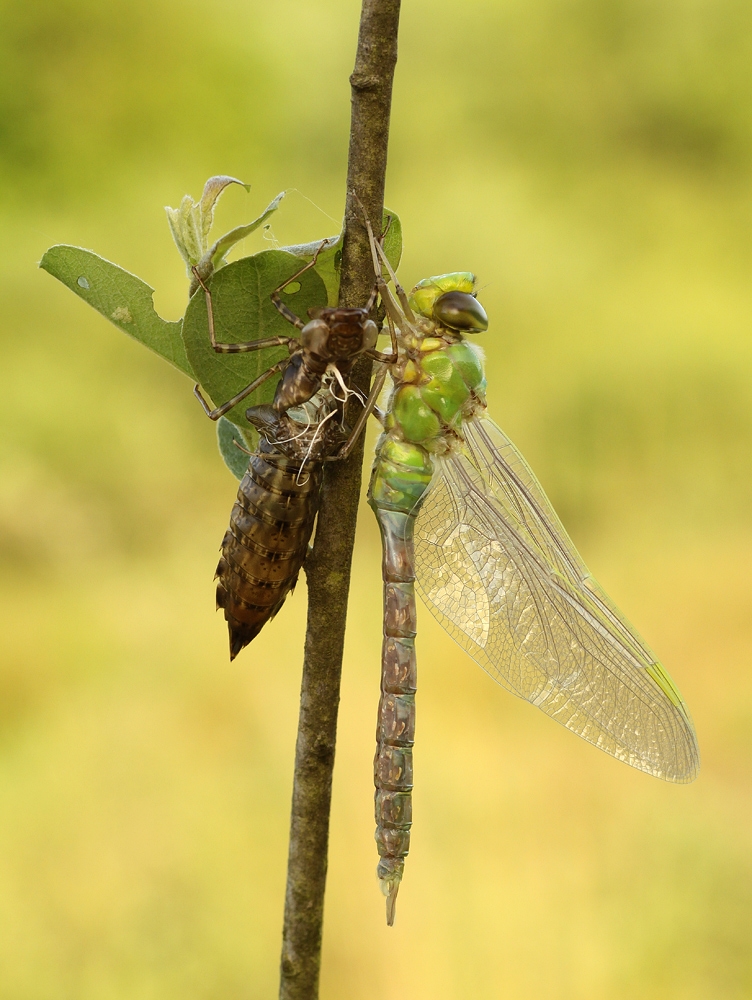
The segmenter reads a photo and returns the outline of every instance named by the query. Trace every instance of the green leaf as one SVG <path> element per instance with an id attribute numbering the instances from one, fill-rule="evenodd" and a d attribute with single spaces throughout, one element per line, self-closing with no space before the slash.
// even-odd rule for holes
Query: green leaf
<path id="1" fill-rule="evenodd" d="M 177 209 L 165 207 L 171 232 L 177 247 L 186 264 L 189 275 L 191 266 L 197 265 L 204 255 L 209 245 L 208 239 L 213 220 L 215 205 L 222 192 L 231 184 L 237 184 L 249 191 L 250 185 L 226 175 L 218 175 L 207 179 L 200 202 L 196 203 L 190 195 L 185 195 Z"/>
<path id="2" fill-rule="evenodd" d="M 248 443 L 239 427 L 224 417 L 221 417 L 217 424 L 217 433 L 219 450 L 225 463 L 234 476 L 240 480 L 245 473 L 249 462 Z"/>
<path id="3" fill-rule="evenodd" d="M 237 184 L 245 188 L 246 192 L 250 192 L 251 185 L 227 175 L 217 175 L 207 180 L 205 184 L 200 203 L 200 212 L 202 228 L 202 238 L 204 242 L 208 241 L 209 233 L 212 225 L 215 206 L 220 194 L 231 184 Z"/>
<path id="4" fill-rule="evenodd" d="M 287 192 L 283 191 L 276 196 L 259 217 L 249 224 L 237 227 L 226 234 L 214 243 L 206 253 L 204 259 L 197 265 L 203 279 L 202 265 L 207 258 L 216 271 L 224 262 L 224 257 L 234 245 L 257 230 L 278 207 Z"/>
<path id="5" fill-rule="evenodd" d="M 178 208 L 165 207 L 171 234 L 180 254 L 188 268 L 197 260 L 200 252 L 200 236 L 193 210 L 195 206 L 193 200 L 189 195 L 185 195 Z"/>
<path id="6" fill-rule="evenodd" d="M 341 247 L 342 239 L 341 234 L 326 238 L 327 245 L 320 252 L 314 269 L 324 282 L 327 293 L 327 306 L 337 306 L 339 283 L 339 270 L 341 262 Z M 286 252 L 309 262 L 325 240 L 321 239 L 316 241 L 304 244 L 291 245 L 281 248 L 282 252 Z"/>
<path id="7" fill-rule="evenodd" d="M 342 233 L 328 238 L 328 245 L 321 250 L 314 269 L 323 280 L 327 291 L 327 305 L 336 306 L 338 301 L 342 252 Z M 384 208 L 382 227 L 387 229 L 384 241 L 384 250 L 395 272 L 401 259 L 402 247 L 402 229 L 400 220 L 396 213 L 389 209 Z M 318 240 L 310 243 L 295 245 L 281 248 L 285 251 L 310 261 L 321 246 L 323 240 Z M 384 273 L 384 277 L 388 280 L 388 274 Z"/>
<path id="8" fill-rule="evenodd" d="M 299 258 L 279 250 L 270 250 L 233 262 L 214 274 L 208 283 L 211 290 L 217 342 L 234 343 L 276 336 L 296 336 L 296 329 L 282 317 L 272 303 L 270 296 L 273 290 L 295 274 L 302 266 Z M 290 356 L 285 346 L 238 354 L 221 354 L 212 349 L 209 335 L 206 302 L 203 290 L 199 289 L 190 300 L 183 323 L 183 338 L 187 356 L 199 382 L 216 406 L 222 405 L 255 379 L 272 364 Z M 308 270 L 281 297 L 284 303 L 305 322 L 308 308 L 326 305 L 326 287 L 314 270 Z M 272 401 L 279 375 L 275 375 L 228 413 L 228 418 L 245 432 L 249 440 L 256 441 L 256 430 L 246 421 L 245 412 L 249 406 Z"/>
<path id="9" fill-rule="evenodd" d="M 398 215 L 392 210 L 385 208 L 383 215 L 382 229 L 388 226 L 383 245 L 387 258 L 396 273 L 401 259 L 403 245 L 402 238 L 402 229 L 401 222 Z"/>
<path id="10" fill-rule="evenodd" d="M 88 250 L 66 245 L 56 245 L 47 251 L 38 265 L 59 280 L 124 332 L 138 340 L 191 378 L 195 378 L 181 338 L 181 321 L 171 322 L 162 319 L 155 311 L 153 301 L 153 289 L 139 278 Z"/>

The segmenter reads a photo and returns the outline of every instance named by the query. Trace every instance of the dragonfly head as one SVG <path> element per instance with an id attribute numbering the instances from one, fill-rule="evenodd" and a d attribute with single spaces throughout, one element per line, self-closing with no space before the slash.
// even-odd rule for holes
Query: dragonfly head
<path id="1" fill-rule="evenodd" d="M 435 302 L 433 308 L 433 318 L 444 326 L 463 333 L 476 333 L 485 331 L 488 327 L 488 320 L 486 312 L 473 294 L 456 291 L 450 291 L 440 296 Z"/>
<path id="2" fill-rule="evenodd" d="M 488 319 L 485 311 L 475 297 L 475 275 L 470 272 L 453 272 L 421 280 L 413 289 L 410 296 L 410 304 L 415 312 L 448 328 L 463 333 L 475 333 L 485 331 L 488 326 Z"/>

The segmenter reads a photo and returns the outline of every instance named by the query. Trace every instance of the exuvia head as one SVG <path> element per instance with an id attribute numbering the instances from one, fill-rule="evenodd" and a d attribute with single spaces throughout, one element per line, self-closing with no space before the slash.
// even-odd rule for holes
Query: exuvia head
<path id="1" fill-rule="evenodd" d="M 301 342 L 304 349 L 328 360 L 351 359 L 361 352 L 375 348 L 378 336 L 378 328 L 375 322 L 369 319 L 368 310 L 361 308 L 329 307 L 315 307 L 309 310 L 310 319 L 301 332 Z"/>
<path id="2" fill-rule="evenodd" d="M 410 304 L 414 311 L 450 329 L 464 333 L 473 333 L 485 331 L 488 327 L 488 319 L 484 309 L 475 297 L 475 275 L 470 272 L 453 272 L 422 280 L 413 289 L 410 296 Z"/>

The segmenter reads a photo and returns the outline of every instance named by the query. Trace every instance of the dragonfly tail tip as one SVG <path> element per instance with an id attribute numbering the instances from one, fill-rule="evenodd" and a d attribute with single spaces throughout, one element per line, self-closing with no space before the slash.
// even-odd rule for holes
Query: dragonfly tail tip
<path id="1" fill-rule="evenodd" d="M 399 882 L 390 889 L 386 899 L 386 910 L 387 926 L 393 926 L 396 912 L 396 902 L 399 886 Z"/>
<path id="2" fill-rule="evenodd" d="M 382 857 L 377 868 L 377 874 L 381 890 L 386 898 L 386 917 L 388 926 L 393 926 L 394 922 L 396 906 L 396 900 L 404 868 L 404 857 Z"/>

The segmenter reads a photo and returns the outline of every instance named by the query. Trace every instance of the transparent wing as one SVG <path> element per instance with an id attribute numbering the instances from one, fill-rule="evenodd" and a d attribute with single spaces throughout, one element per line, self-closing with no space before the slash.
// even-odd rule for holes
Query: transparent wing
<path id="1" fill-rule="evenodd" d="M 667 780 L 683 783 L 695 779 L 699 766 L 699 754 L 690 716 L 675 686 L 654 655 L 591 576 L 527 463 L 512 443 L 492 421 L 483 418 L 467 425 L 465 453 L 442 460 L 435 480 L 418 515 L 414 538 L 418 591 L 444 628 L 493 678 L 515 694 L 527 700 L 583 738 L 630 765 Z"/>

